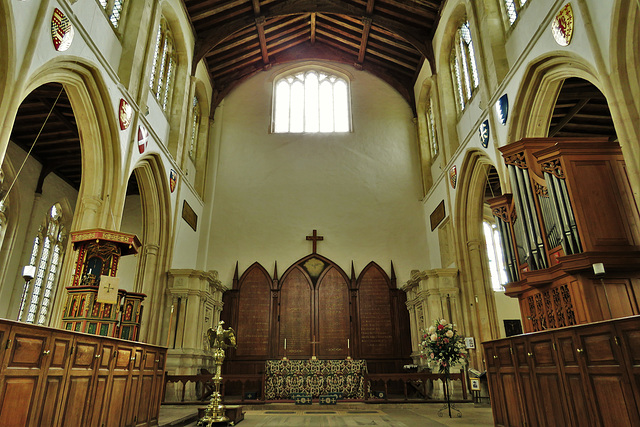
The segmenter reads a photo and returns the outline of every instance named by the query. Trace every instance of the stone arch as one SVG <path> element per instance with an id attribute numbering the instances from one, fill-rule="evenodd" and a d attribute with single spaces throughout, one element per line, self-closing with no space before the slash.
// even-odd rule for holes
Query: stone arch
<path id="1" fill-rule="evenodd" d="M 609 100 L 612 116 L 621 147 L 624 153 L 630 179 L 636 200 L 640 200 L 640 156 L 640 100 L 637 95 L 640 91 L 640 55 L 637 47 L 640 43 L 640 6 L 638 2 L 619 0 L 614 5 L 610 52 L 611 70 L 611 81 L 613 89 L 614 100 Z"/>
<path id="2" fill-rule="evenodd" d="M 121 212 L 122 205 L 114 204 L 114 200 L 120 200 L 126 186 L 122 184 L 120 139 L 117 129 L 115 109 L 111 104 L 109 93 L 97 69 L 92 65 L 78 58 L 68 56 L 52 60 L 42 65 L 28 78 L 21 95 L 20 100 L 39 86 L 53 82 L 62 84 L 67 94 L 73 110 L 80 138 L 82 170 L 92 172 L 83 174 L 69 231 L 94 228 L 117 228 L 120 223 L 116 213 Z M 56 304 L 52 310 L 50 324 L 55 325 L 60 318 L 64 301 L 64 281 L 57 289 L 55 300 Z M 74 260 L 71 246 L 67 245 L 63 264 L 60 274 L 60 278 L 69 277 L 72 273 Z M 20 104 L 18 101 L 12 114 L 13 120 Z M 2 143 L 8 144 L 9 131 Z"/>
<path id="3" fill-rule="evenodd" d="M 19 195 L 22 194 L 21 183 L 16 181 L 8 194 L 6 193 L 17 175 L 9 155 L 5 157 L 1 166 L 1 170 L 4 176 L 4 185 L 0 187 L 0 199 L 7 195 L 5 202 L 6 208 L 4 212 L 0 212 L 0 217 L 4 217 L 6 224 L 1 225 L 0 234 L 0 283 L 9 283 L 15 278 L 7 276 L 16 272 L 12 270 L 10 273 L 9 265 L 11 253 L 10 249 L 15 247 L 18 227 L 18 219 L 21 208 Z M 0 287 L 0 300 L 4 301 L 0 305 L 0 312 L 8 313 L 13 289 L 11 286 Z"/>
<path id="4" fill-rule="evenodd" d="M 151 343 L 160 343 L 160 338 L 162 321 L 161 317 L 167 283 L 166 278 L 166 273 L 170 256 L 170 225 L 171 221 L 170 192 L 168 185 L 167 174 L 160 158 L 154 154 L 140 159 L 133 169 L 140 190 L 142 213 L 142 247 L 138 257 L 134 290 L 146 294 L 145 307 L 143 315 L 140 340 Z"/>
<path id="5" fill-rule="evenodd" d="M 15 65 L 16 65 L 15 56 L 15 41 L 14 18 L 10 2 L 0 2 L 0 99 L 7 99 L 12 88 L 9 83 L 13 81 Z M 4 117 L 6 113 L 5 106 L 0 107 L 0 117 Z M 5 105 L 9 103 L 2 102 Z M 0 159 L 3 157 L 0 154 Z"/>
<path id="6" fill-rule="evenodd" d="M 495 301 L 490 281 L 490 274 L 488 270 L 486 249 L 482 230 L 484 195 L 488 171 L 493 165 L 492 161 L 482 152 L 478 150 L 472 150 L 467 153 L 461 166 L 456 193 L 455 218 L 455 227 L 457 238 L 457 245 L 460 256 L 460 281 L 462 313 L 467 328 L 466 333 L 470 336 L 476 337 L 477 342 L 498 338 L 499 332 Z M 481 356 L 478 351 L 475 355 L 477 366 L 481 366 Z"/>
<path id="7" fill-rule="evenodd" d="M 595 69 L 582 58 L 577 55 L 570 53 L 552 52 L 533 61 L 529 66 L 522 79 L 523 83 L 519 90 L 510 113 L 510 127 L 508 131 L 508 143 L 514 142 L 526 137 L 547 137 L 552 114 L 556 99 L 566 78 L 578 77 L 590 82 L 606 95 L 602 84 L 597 77 Z"/>
<path id="8" fill-rule="evenodd" d="M 211 107 L 211 100 L 209 94 L 203 81 L 197 78 L 193 77 L 194 83 L 193 92 L 189 98 L 192 100 L 194 96 L 197 97 L 200 111 L 200 121 L 195 143 L 195 156 L 192 160 L 195 171 L 195 176 L 192 181 L 197 194 L 204 199 L 204 194 L 206 170 L 209 152 L 209 139 Z M 193 109 L 190 102 L 189 114 L 187 116 L 187 125 L 186 127 L 183 160 L 185 169 L 189 169 L 188 165 L 190 140 L 191 136 L 191 128 L 193 117 Z"/>

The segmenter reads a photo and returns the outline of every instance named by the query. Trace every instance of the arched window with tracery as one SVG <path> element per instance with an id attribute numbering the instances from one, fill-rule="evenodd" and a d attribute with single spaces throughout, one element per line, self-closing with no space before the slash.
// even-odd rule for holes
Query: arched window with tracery
<path id="1" fill-rule="evenodd" d="M 450 58 L 452 77 L 455 95 L 459 111 L 463 111 L 473 96 L 479 84 L 479 79 L 471 33 L 469 21 L 464 21 L 456 32 Z"/>
<path id="2" fill-rule="evenodd" d="M 518 18 L 524 6 L 527 4 L 528 0 L 504 0 L 505 8 L 507 17 L 510 25 L 514 24 Z"/>
<path id="3" fill-rule="evenodd" d="M 191 129 L 189 147 L 189 157 L 195 162 L 197 147 L 197 143 L 200 126 L 201 114 L 199 103 L 197 96 L 194 96 L 192 102 L 192 112 Z"/>
<path id="4" fill-rule="evenodd" d="M 48 212 L 45 220 L 39 229 L 38 233 L 34 239 L 29 265 L 36 267 L 35 277 L 30 282 L 25 284 L 19 310 L 18 320 L 35 324 L 44 325 L 50 313 L 51 303 L 56 291 L 63 254 L 63 244 L 66 237 L 66 232 L 62 220 L 62 211 L 59 204 L 54 204 Z"/>
<path id="5" fill-rule="evenodd" d="M 125 0 L 99 0 L 100 5 L 104 9 L 108 16 L 109 20 L 111 24 L 114 28 L 118 28 L 119 26 Z"/>
<path id="6" fill-rule="evenodd" d="M 166 111 L 170 103 L 174 76 L 177 65 L 177 58 L 173 36 L 166 19 L 162 16 L 157 32 L 154 53 L 150 78 L 149 82 L 151 91 L 161 107 L 163 111 Z"/>
<path id="7" fill-rule="evenodd" d="M 273 129 L 274 133 L 317 133 L 350 132 L 350 116 L 349 85 L 346 79 L 324 71 L 308 70 L 295 72 L 279 79 L 275 83 L 274 96 Z"/>

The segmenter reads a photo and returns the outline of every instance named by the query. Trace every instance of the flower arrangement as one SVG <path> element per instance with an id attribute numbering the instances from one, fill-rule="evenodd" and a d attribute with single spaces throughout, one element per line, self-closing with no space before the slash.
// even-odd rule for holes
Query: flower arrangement
<path id="1" fill-rule="evenodd" d="M 422 339 L 419 345 L 421 357 L 427 360 L 429 366 L 433 369 L 437 366 L 440 373 L 448 373 L 451 366 L 465 361 L 466 353 L 466 349 L 464 341 L 464 337 L 460 335 L 456 329 L 454 324 L 448 323 L 446 319 L 434 320 L 434 324 L 422 332 Z"/>

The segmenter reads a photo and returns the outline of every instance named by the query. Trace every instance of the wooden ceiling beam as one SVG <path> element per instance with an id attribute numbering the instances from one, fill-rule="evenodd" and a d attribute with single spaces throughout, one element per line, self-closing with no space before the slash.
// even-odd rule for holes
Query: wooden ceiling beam
<path id="1" fill-rule="evenodd" d="M 245 3 L 245 0 L 231 0 L 229 1 L 219 2 L 216 7 L 212 7 L 202 8 L 202 12 L 189 13 L 192 23 L 193 21 L 195 27 L 195 21 L 201 20 L 208 17 L 212 16 L 232 8 L 236 7 Z"/>
<path id="2" fill-rule="evenodd" d="M 588 97 L 587 99 L 582 99 L 549 131 L 549 137 L 553 137 L 573 118 L 589 101 Z"/>
<path id="3" fill-rule="evenodd" d="M 357 62 L 361 64 L 364 62 L 364 59 L 367 48 L 369 33 L 371 29 L 372 21 L 371 17 L 373 13 L 375 0 L 367 0 L 366 12 L 366 16 L 362 18 L 363 26 L 361 41 L 358 54 Z"/>
<path id="4" fill-rule="evenodd" d="M 257 29 L 261 53 L 263 62 L 265 66 L 269 64 L 269 56 L 266 42 L 265 31 L 265 19 L 262 15 L 256 18 L 256 27 Z"/>
<path id="5" fill-rule="evenodd" d="M 316 38 L 316 15 L 318 15 L 314 12 L 315 13 L 311 13 L 311 17 L 310 21 L 311 25 L 311 44 L 315 44 Z"/>

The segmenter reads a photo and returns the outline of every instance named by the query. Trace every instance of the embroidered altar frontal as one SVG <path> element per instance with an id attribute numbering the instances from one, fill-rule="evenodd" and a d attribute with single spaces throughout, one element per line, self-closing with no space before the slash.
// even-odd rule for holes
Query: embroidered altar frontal
<path id="1" fill-rule="evenodd" d="M 265 368 L 265 399 L 272 400 L 291 399 L 291 393 L 305 393 L 317 398 L 321 395 L 326 395 L 336 392 L 341 392 L 346 399 L 364 399 L 364 375 L 367 369 L 365 360 L 267 360 Z"/>

